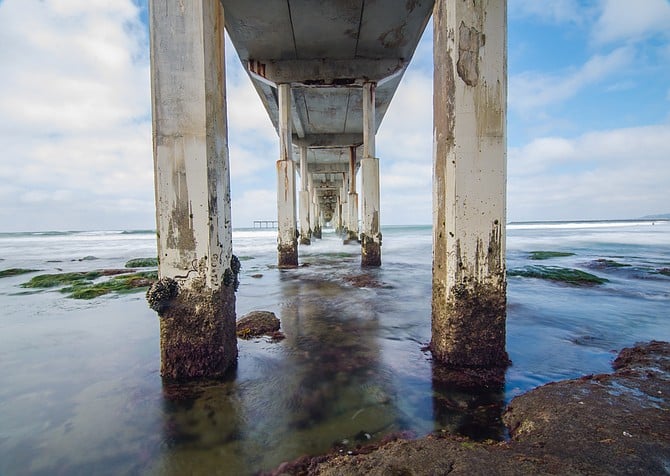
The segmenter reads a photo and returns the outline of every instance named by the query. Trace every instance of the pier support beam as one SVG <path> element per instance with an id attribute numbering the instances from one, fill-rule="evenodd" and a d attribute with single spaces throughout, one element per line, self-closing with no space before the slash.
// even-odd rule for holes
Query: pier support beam
<path id="1" fill-rule="evenodd" d="M 310 195 L 308 186 L 309 182 L 308 175 L 309 175 L 307 163 L 307 147 L 301 145 L 300 150 L 300 163 L 301 185 L 301 190 L 299 196 L 300 230 L 300 245 L 310 245 L 311 241 L 310 212 Z"/>
<path id="2" fill-rule="evenodd" d="M 350 155 L 349 172 L 348 176 L 349 180 L 348 211 L 348 228 L 345 242 L 358 241 L 359 237 L 358 214 L 358 195 L 356 192 L 356 147 L 351 146 L 350 149 Z"/>
<path id="3" fill-rule="evenodd" d="M 235 293 L 239 263 L 232 253 L 225 82 L 224 39 L 224 13 L 220 0 L 151 0 L 150 5 L 151 69 L 153 124 L 153 145 L 159 266 L 159 280 L 147 293 L 148 304 L 160 315 L 161 375 L 169 381 L 221 377 L 235 363 L 237 356 L 235 325 Z"/>
<path id="4" fill-rule="evenodd" d="M 290 84 L 278 84 L 279 130 L 280 158 L 277 162 L 277 196 L 278 218 L 278 267 L 294 267 L 298 265 L 298 252 L 296 234 L 296 212 L 295 167 L 292 158 L 292 146 L 291 99 Z"/>
<path id="5" fill-rule="evenodd" d="M 431 350 L 437 360 L 455 367 L 503 368 L 509 363 L 505 346 L 506 292 L 505 257 L 506 184 L 506 0 L 478 0 L 468 1 L 436 0 L 434 14 L 434 114 L 433 257 L 432 332 Z"/>
<path id="6" fill-rule="evenodd" d="M 363 157 L 361 161 L 362 222 L 361 241 L 361 249 L 362 253 L 361 262 L 362 266 L 381 266 L 381 246 L 380 219 L 379 215 L 380 205 L 379 159 L 375 158 L 375 83 L 365 82 L 363 88 Z"/>

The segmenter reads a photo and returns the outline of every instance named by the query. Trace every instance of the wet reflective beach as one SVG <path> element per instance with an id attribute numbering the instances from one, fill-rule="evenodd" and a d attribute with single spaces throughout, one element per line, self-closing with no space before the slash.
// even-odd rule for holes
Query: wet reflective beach
<path id="1" fill-rule="evenodd" d="M 382 269 L 360 270 L 358 245 L 343 245 L 333 233 L 300 250 L 302 267 L 291 270 L 277 270 L 274 231 L 237 231 L 233 243 L 243 266 L 237 301 L 238 317 L 252 310 L 271 310 L 280 318 L 285 340 L 274 343 L 268 337 L 239 342 L 239 365 L 226 381 L 184 385 L 163 385 L 159 376 L 158 320 L 139 293 L 77 301 L 53 291 L 25 295 L 19 285 L 31 276 L 4 278 L 0 281 L 0 380 L 0 474 L 252 474 L 306 454 L 350 449 L 402 430 L 419 436 L 442 430 L 481 439 L 506 437 L 499 418 L 503 405 L 516 394 L 552 380 L 608 371 L 613 351 L 639 340 L 670 339 L 667 308 L 670 301 L 670 278 L 651 272 L 670 263 L 669 227 L 595 231 L 590 239 L 582 230 L 510 229 L 508 268 L 528 264 L 527 252 L 534 249 L 569 250 L 576 254 L 551 263 L 585 268 L 597 258 L 616 257 L 630 267 L 596 271 L 611 281 L 600 287 L 574 287 L 531 278 L 509 278 L 508 350 L 513 361 L 504 388 L 468 392 L 455 387 L 431 361 L 430 354 L 421 349 L 430 341 L 431 227 L 385 228 Z M 152 234 L 134 237 L 97 237 L 89 239 L 43 238 L 25 246 L 33 251 L 21 254 L 21 240 L 0 238 L 1 268 L 20 266 L 46 270 L 119 267 L 127 258 L 154 254 Z M 96 262 L 69 261 L 80 256 L 97 256 Z M 42 243 L 52 256 L 34 251 Z"/>

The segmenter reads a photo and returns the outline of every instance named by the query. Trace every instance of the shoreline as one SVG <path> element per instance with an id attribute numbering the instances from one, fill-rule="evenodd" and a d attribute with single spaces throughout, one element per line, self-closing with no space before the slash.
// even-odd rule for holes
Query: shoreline
<path id="1" fill-rule="evenodd" d="M 369 445 L 343 455 L 335 453 L 312 457 L 304 457 L 282 464 L 272 471 L 261 475 L 368 475 L 504 474 L 667 474 L 670 469 L 670 342 L 653 341 L 622 349 L 612 364 L 614 372 L 549 383 L 514 398 L 501 415 L 511 437 L 505 442 L 476 442 L 464 437 L 432 434 L 418 439 L 402 439 L 408 435 L 393 435 L 376 445 Z"/>

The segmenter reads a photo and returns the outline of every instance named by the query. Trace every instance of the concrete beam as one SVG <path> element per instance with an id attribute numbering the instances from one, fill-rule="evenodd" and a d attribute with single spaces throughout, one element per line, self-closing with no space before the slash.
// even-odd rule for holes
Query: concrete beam
<path id="1" fill-rule="evenodd" d="M 506 293 L 505 254 L 506 190 L 506 101 L 507 83 L 506 60 L 506 0 L 476 0 L 465 2 L 446 0 L 436 0 L 434 15 L 434 136 L 433 237 L 432 352 L 437 360 L 456 367 L 503 368 L 509 363 L 505 347 Z"/>
<path id="2" fill-rule="evenodd" d="M 309 148 L 343 148 L 353 146 L 360 146 L 364 141 L 362 133 L 331 133 L 329 134 L 306 134 L 302 137 L 295 135 L 293 137 L 293 142 L 299 146 L 305 146 Z"/>
<path id="3" fill-rule="evenodd" d="M 365 58 L 337 59 L 327 58 L 329 59 L 286 60 L 260 59 L 250 59 L 247 64 L 248 70 L 252 73 L 276 84 L 289 83 L 295 87 L 362 87 L 365 82 L 371 81 L 378 82 L 402 72 L 407 65 L 407 61 L 401 58 L 395 59 L 369 59 Z"/>
<path id="4" fill-rule="evenodd" d="M 229 170 L 226 111 L 224 43 L 224 13 L 219 0 L 151 0 L 149 6 L 154 161 L 159 268 L 160 279 L 147 293 L 149 304 L 160 315 L 161 376 L 169 380 L 180 380 L 221 377 L 236 360 L 237 354 L 235 327 L 235 290 L 238 283 L 239 262 L 232 253 Z"/>

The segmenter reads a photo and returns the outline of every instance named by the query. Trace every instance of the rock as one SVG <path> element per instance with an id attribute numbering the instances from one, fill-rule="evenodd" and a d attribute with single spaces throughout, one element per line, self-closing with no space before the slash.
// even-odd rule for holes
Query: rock
<path id="1" fill-rule="evenodd" d="M 503 416 L 511 437 L 511 441 L 478 443 L 462 437 L 433 435 L 417 440 L 398 440 L 375 447 L 364 447 L 350 455 L 333 454 L 300 461 L 298 465 L 285 464 L 272 474 L 368 475 L 497 474 L 521 475 L 534 474 L 667 474 L 670 467 L 670 342 L 653 342 L 623 350 L 614 363 L 615 372 L 548 384 L 513 399 Z"/>
<path id="2" fill-rule="evenodd" d="M 236 325 L 237 331 L 237 336 L 245 339 L 265 335 L 274 335 L 280 329 L 280 321 L 273 312 L 265 311 L 253 311 L 239 318 Z"/>

